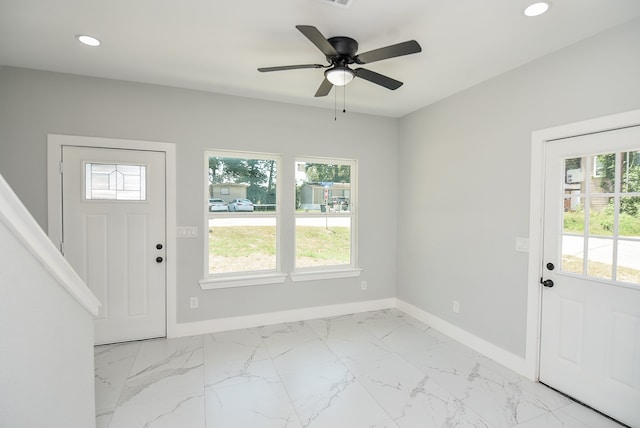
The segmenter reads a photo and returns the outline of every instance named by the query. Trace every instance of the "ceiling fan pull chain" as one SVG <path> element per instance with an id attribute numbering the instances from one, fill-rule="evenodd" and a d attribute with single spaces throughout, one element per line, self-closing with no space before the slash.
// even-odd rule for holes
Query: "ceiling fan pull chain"
<path id="1" fill-rule="evenodd" d="M 346 86 L 347 85 L 343 86 L 343 113 L 346 113 Z"/>
<path id="2" fill-rule="evenodd" d="M 335 90 L 334 93 L 334 121 L 337 121 L 337 90 Z"/>

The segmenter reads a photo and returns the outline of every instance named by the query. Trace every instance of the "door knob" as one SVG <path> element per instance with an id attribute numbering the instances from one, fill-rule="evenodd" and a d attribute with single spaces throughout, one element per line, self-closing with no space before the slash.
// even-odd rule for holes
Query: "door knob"
<path id="1" fill-rule="evenodd" d="M 540 283 L 544 286 L 550 288 L 554 286 L 554 282 L 550 279 L 545 280 L 543 281 L 541 277 Z"/>
<path id="2" fill-rule="evenodd" d="M 161 250 L 163 247 L 163 245 L 159 243 L 156 245 L 156 249 Z"/>
<path id="3" fill-rule="evenodd" d="M 161 257 L 157 257 L 156 260 L 157 263 L 161 263 L 163 260 L 163 258 Z"/>

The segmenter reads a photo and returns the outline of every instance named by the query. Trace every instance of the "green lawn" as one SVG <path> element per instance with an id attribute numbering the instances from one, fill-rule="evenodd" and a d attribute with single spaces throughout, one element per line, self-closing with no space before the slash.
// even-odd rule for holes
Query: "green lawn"
<path id="1" fill-rule="evenodd" d="M 271 226 L 238 226 L 234 227 L 229 227 L 209 228 L 209 254 L 222 257 L 243 257 L 258 253 L 268 255 L 275 255 L 276 228 Z"/>
<path id="2" fill-rule="evenodd" d="M 275 269 L 276 231 L 275 227 L 269 226 L 235 226 L 233 227 L 209 228 L 209 249 L 210 273 L 217 273 L 271 269 Z M 297 252 L 296 266 L 300 267 L 333 265 L 350 263 L 350 229 L 346 227 L 330 227 L 298 226 L 296 230 Z"/>
<path id="3" fill-rule="evenodd" d="M 605 211 L 601 212 L 594 212 L 590 214 L 590 225 L 589 229 L 590 235 L 607 236 L 611 236 L 613 231 L 613 215 Z M 621 213 L 619 219 L 619 235 L 624 236 L 640 236 L 640 216 L 633 216 L 625 213 Z M 573 212 L 564 212 L 564 231 L 567 233 L 575 233 L 582 234 L 584 231 L 584 211 L 577 211 Z"/>
<path id="4" fill-rule="evenodd" d="M 350 229 L 346 227 L 334 227 L 328 228 L 308 226 L 296 226 L 297 254 L 297 258 L 310 258 L 336 261 L 342 263 L 349 263 L 350 259 Z"/>

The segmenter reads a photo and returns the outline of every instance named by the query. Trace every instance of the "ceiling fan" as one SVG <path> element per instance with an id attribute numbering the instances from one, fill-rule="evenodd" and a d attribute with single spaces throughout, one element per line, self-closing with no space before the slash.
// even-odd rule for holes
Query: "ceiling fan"
<path id="1" fill-rule="evenodd" d="M 328 95 L 334 85 L 343 86 L 349 83 L 356 77 L 366 80 L 392 90 L 399 88 L 404 83 L 389 77 L 364 68 L 351 69 L 348 65 L 355 64 L 362 65 L 382 60 L 422 52 L 421 46 L 414 40 L 408 41 L 373 50 L 357 55 L 358 42 L 351 38 L 343 36 L 332 37 L 327 40 L 316 27 L 307 25 L 297 25 L 296 28 L 305 36 L 325 55 L 329 65 L 313 64 L 307 64 L 257 68 L 261 72 L 267 72 L 311 68 L 325 68 L 324 78 L 314 97 L 322 97 Z"/>

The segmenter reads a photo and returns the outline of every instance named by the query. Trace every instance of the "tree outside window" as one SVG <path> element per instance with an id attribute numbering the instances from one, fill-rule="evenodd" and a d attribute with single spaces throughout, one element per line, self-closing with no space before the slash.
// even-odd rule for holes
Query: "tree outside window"
<path id="1" fill-rule="evenodd" d="M 257 155 L 235 156 L 224 153 L 208 153 L 208 182 L 207 197 L 209 238 L 208 243 L 208 271 L 209 275 L 269 271 L 275 271 L 278 267 L 277 230 L 277 181 L 278 161 L 276 157 Z"/>

